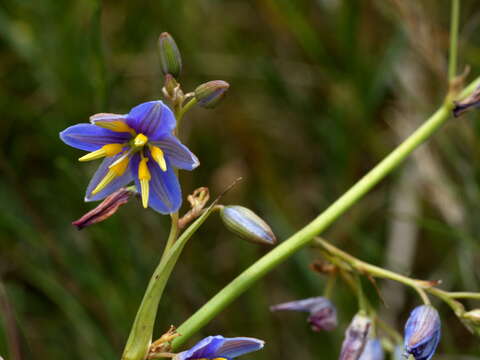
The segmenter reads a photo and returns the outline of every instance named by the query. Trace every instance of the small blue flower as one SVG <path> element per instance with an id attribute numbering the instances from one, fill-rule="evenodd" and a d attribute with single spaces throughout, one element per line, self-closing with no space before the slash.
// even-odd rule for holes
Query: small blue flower
<path id="1" fill-rule="evenodd" d="M 428 360 L 432 358 L 440 339 L 441 329 L 440 317 L 436 309 L 429 305 L 423 305 L 415 308 L 411 313 L 405 326 L 404 347 L 405 355 L 407 358 L 410 354 L 414 356 L 415 360 Z"/>
<path id="2" fill-rule="evenodd" d="M 129 113 L 124 115 L 105 113 L 96 114 L 90 117 L 90 124 L 77 124 L 66 129 L 60 133 L 60 137 L 67 145 L 90 152 L 78 160 L 83 161 L 88 161 L 105 158 L 88 185 L 84 201 L 95 201 L 100 200 L 111 194 L 120 188 L 134 181 L 142 198 L 142 203 L 145 208 L 149 206 L 162 214 L 172 213 L 178 210 L 182 201 L 181 189 L 175 173 L 174 168 L 192 170 L 200 164 L 197 157 L 172 134 L 176 124 L 176 119 L 171 110 L 161 101 L 150 101 L 134 107 Z"/>
<path id="3" fill-rule="evenodd" d="M 361 357 L 360 355 L 359 360 L 383 360 L 385 356 L 383 348 L 381 342 L 377 339 L 372 338 L 368 340 L 363 351 Z"/>
<path id="4" fill-rule="evenodd" d="M 313 331 L 319 331 L 323 330 L 330 331 L 336 328 L 337 324 L 337 314 L 335 306 L 331 302 L 330 300 L 324 297 L 313 297 L 311 298 L 303 299 L 275 305 L 270 307 L 270 311 L 294 311 L 309 312 L 308 321 Z"/>
<path id="5" fill-rule="evenodd" d="M 215 336 L 210 336 L 200 341 L 190 349 L 180 353 L 175 356 L 174 360 L 230 360 L 242 355 L 262 349 L 264 345 L 264 341 L 253 338 L 245 337 L 225 338 L 222 336 L 219 335 Z"/>

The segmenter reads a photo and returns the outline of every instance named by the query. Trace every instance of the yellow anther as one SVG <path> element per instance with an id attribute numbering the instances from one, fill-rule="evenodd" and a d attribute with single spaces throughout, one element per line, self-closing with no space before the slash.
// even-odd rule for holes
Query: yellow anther
<path id="1" fill-rule="evenodd" d="M 148 208 L 149 194 L 149 182 L 151 178 L 151 175 L 147 165 L 148 159 L 149 158 L 142 157 L 142 158 L 139 165 L 138 176 L 140 181 L 141 189 L 142 204 L 144 208 Z"/>
<path id="2" fill-rule="evenodd" d="M 105 145 L 101 148 L 95 151 L 89 153 L 79 158 L 79 161 L 83 161 L 82 162 L 95 160 L 100 158 L 105 157 L 113 156 L 121 152 L 123 148 L 123 144 L 109 144 Z"/>
<path id="3" fill-rule="evenodd" d="M 153 146 L 150 146 L 150 149 L 152 157 L 158 164 L 160 166 L 161 170 L 165 172 L 167 169 L 167 165 L 165 160 L 164 153 L 159 147 L 155 146 L 151 145 Z"/>
<path id="4" fill-rule="evenodd" d="M 115 120 L 117 121 L 95 121 L 94 124 L 100 127 L 108 129 L 117 132 L 128 132 L 135 135 L 136 134 L 134 130 L 127 125 L 124 121 L 120 120 Z"/>
<path id="5" fill-rule="evenodd" d="M 148 137 L 141 133 L 137 135 L 134 140 L 134 146 L 139 147 L 141 147 L 145 145 L 148 141 Z"/>
<path id="6" fill-rule="evenodd" d="M 109 170 L 106 175 L 99 183 L 92 192 L 92 195 L 94 195 L 101 191 L 112 181 L 117 177 L 118 177 L 124 174 L 127 169 L 129 163 L 129 159 L 130 158 L 126 157 L 119 162 L 114 164 L 109 167 Z"/>

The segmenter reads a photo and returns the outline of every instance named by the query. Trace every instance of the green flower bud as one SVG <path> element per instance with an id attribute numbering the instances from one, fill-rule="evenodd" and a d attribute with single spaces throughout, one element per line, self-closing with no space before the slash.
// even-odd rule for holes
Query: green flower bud
<path id="1" fill-rule="evenodd" d="M 205 108 L 214 108 L 223 98 L 230 85 L 226 82 L 221 80 L 215 80 L 199 85 L 195 90 L 195 97 L 199 105 Z"/>
<path id="2" fill-rule="evenodd" d="M 172 36 L 169 33 L 165 32 L 160 35 L 158 42 L 159 51 L 160 57 L 161 69 L 164 75 L 170 74 L 174 77 L 177 78 L 180 74 L 182 68 L 182 64 L 181 57 L 179 50 Z"/>
<path id="3" fill-rule="evenodd" d="M 462 317 L 467 320 L 469 320 L 469 321 L 473 323 L 471 324 L 480 325 L 480 309 L 474 309 L 463 314 Z"/>
<path id="4" fill-rule="evenodd" d="M 249 209 L 241 206 L 224 206 L 220 211 L 220 215 L 226 227 L 232 232 L 244 239 L 256 243 L 272 245 L 276 243 L 276 238 L 268 224 L 253 212 Z"/>

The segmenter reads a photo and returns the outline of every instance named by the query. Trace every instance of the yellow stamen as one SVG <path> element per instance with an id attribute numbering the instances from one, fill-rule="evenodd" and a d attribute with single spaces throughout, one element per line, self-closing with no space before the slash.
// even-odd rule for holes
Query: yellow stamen
<path id="1" fill-rule="evenodd" d="M 137 135 L 134 140 L 134 146 L 139 147 L 141 147 L 145 145 L 148 141 L 148 137 L 141 133 Z"/>
<path id="2" fill-rule="evenodd" d="M 92 192 L 92 195 L 94 195 L 101 191 L 112 181 L 117 177 L 118 177 L 124 174 L 128 166 L 129 160 L 128 156 L 121 161 L 109 167 L 109 170 L 106 175 L 99 183 Z"/>
<path id="3" fill-rule="evenodd" d="M 158 164 L 160 166 L 161 170 L 165 172 L 167 169 L 167 165 L 165 160 L 164 153 L 159 147 L 151 145 L 150 148 L 151 154 L 153 158 Z"/>
<path id="4" fill-rule="evenodd" d="M 134 130 L 128 126 L 125 122 L 121 120 L 116 120 L 118 121 L 95 121 L 94 124 L 103 128 L 104 128 L 117 132 L 128 132 L 135 135 L 136 134 Z"/>
<path id="5" fill-rule="evenodd" d="M 79 158 L 78 160 L 82 162 L 95 160 L 100 158 L 105 157 L 113 156 L 121 152 L 123 148 L 123 144 L 108 144 L 106 145 L 105 145 L 101 148 L 95 151 L 89 153 Z"/>
<path id="6" fill-rule="evenodd" d="M 140 181 L 141 189 L 142 204 L 144 208 L 148 208 L 149 194 L 149 182 L 151 178 L 151 175 L 147 165 L 148 159 L 149 158 L 142 157 L 142 158 L 139 165 L 138 176 Z"/>

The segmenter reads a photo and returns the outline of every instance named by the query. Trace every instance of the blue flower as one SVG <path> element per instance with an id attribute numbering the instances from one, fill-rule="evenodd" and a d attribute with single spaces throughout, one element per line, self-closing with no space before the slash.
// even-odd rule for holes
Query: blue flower
<path id="1" fill-rule="evenodd" d="M 245 337 L 225 338 L 222 336 L 219 335 L 215 336 L 210 336 L 200 341 L 190 349 L 182 352 L 175 356 L 174 360 L 230 360 L 242 355 L 262 349 L 264 345 L 264 341 L 253 338 Z"/>
<path id="2" fill-rule="evenodd" d="M 359 356 L 359 360 L 383 360 L 385 357 L 384 351 L 381 343 L 380 340 L 372 338 L 368 340 L 360 357 Z"/>
<path id="3" fill-rule="evenodd" d="M 428 360 L 432 358 L 440 339 L 441 329 L 440 317 L 436 309 L 429 305 L 423 305 L 415 308 L 411 313 L 405 326 L 404 349 L 407 358 L 410 354 L 414 356 L 415 360 Z"/>
<path id="4" fill-rule="evenodd" d="M 336 328 L 337 324 L 337 314 L 335 306 L 331 302 L 331 301 L 324 297 L 313 297 L 311 298 L 303 299 L 275 305 L 270 307 L 270 311 L 296 311 L 309 312 L 308 321 L 313 331 L 319 331 L 323 330 L 330 331 Z"/>
<path id="5" fill-rule="evenodd" d="M 172 134 L 176 124 L 176 119 L 171 110 L 161 101 L 150 101 L 139 105 L 130 110 L 128 114 L 122 115 L 106 113 L 97 114 L 90 117 L 90 124 L 79 124 L 69 127 L 60 133 L 60 137 L 66 144 L 90 152 L 78 160 L 83 161 L 89 161 L 101 158 L 105 158 L 88 185 L 84 201 L 95 201 L 100 200 L 111 194 L 120 188 L 134 181 L 142 198 L 142 203 L 145 208 L 149 206 L 162 214 L 172 213 L 178 210 L 182 201 L 181 189 L 174 168 L 192 170 L 200 164 L 197 157 Z"/>

